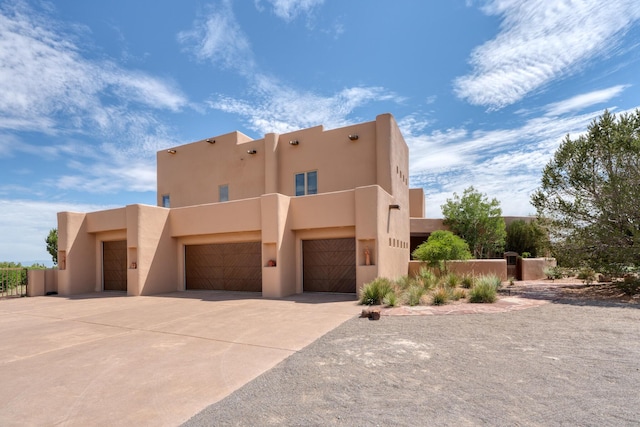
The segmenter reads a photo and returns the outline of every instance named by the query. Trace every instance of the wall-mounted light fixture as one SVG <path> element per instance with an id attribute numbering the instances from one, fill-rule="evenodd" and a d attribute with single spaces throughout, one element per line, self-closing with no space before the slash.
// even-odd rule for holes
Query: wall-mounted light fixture
<path id="1" fill-rule="evenodd" d="M 400 205 L 396 204 L 393 204 L 389 205 L 389 207 L 390 211 L 391 209 L 395 209 L 400 210 Z"/>
<path id="2" fill-rule="evenodd" d="M 250 150 L 248 150 L 247 153 L 253 155 L 257 153 L 258 152 L 254 149 Z"/>
<path id="3" fill-rule="evenodd" d="M 177 151 L 174 149 L 170 149 L 166 151 L 170 154 L 176 154 Z"/>
<path id="4" fill-rule="evenodd" d="M 288 142 L 290 143 L 288 144 L 293 145 L 299 145 L 299 141 L 297 140 L 292 140 Z"/>
<path id="5" fill-rule="evenodd" d="M 360 137 L 356 134 L 352 134 L 348 135 L 348 138 L 352 141 L 358 140 L 359 138 Z"/>
<path id="6" fill-rule="evenodd" d="M 211 144 L 215 144 L 216 140 L 214 139 L 208 138 L 210 139 L 206 139 L 206 143 L 207 142 Z"/>

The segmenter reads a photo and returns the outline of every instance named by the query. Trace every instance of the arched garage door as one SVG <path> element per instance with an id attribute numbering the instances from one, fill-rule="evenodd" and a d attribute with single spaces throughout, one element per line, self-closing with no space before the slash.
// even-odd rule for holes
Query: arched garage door
<path id="1" fill-rule="evenodd" d="M 325 292 L 356 293 L 355 239 L 351 238 L 336 239 L 306 240 L 302 242 L 303 250 L 303 290 L 307 292 Z"/>
<path id="2" fill-rule="evenodd" d="M 240 243 L 211 244 L 199 245 L 185 245 L 185 256 L 186 290 L 220 290 L 239 291 L 262 292 L 261 246 L 260 242 L 244 242 Z"/>

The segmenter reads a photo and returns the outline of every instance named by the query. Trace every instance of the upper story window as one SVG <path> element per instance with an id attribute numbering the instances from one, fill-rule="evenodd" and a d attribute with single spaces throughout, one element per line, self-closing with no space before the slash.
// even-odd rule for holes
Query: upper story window
<path id="1" fill-rule="evenodd" d="M 166 208 L 170 208 L 170 195 L 166 194 L 164 195 L 162 195 L 162 207 Z"/>
<path id="2" fill-rule="evenodd" d="M 317 194 L 317 171 L 311 171 L 309 172 L 299 173 L 295 175 L 295 196 Z"/>
<path id="3" fill-rule="evenodd" d="M 220 185 L 219 188 L 219 202 L 225 202 L 229 200 L 228 185 L 226 184 L 224 185 Z"/>

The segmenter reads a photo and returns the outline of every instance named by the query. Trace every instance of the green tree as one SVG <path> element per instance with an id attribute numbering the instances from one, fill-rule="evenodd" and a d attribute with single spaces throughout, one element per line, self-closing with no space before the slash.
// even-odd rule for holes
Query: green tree
<path id="1" fill-rule="evenodd" d="M 489 258 L 495 256 L 503 251 L 506 237 L 506 229 L 499 202 L 496 198 L 489 200 L 486 195 L 480 193 L 472 186 L 464 190 L 462 197 L 455 193 L 453 199 L 447 199 L 446 203 L 441 206 L 444 217 L 444 223 L 451 231 L 465 240 L 468 244 L 475 258 Z"/>
<path id="2" fill-rule="evenodd" d="M 541 185 L 532 196 L 532 201 L 540 218 L 546 220 L 554 250 L 571 256 L 571 265 L 576 266 L 582 263 L 611 274 L 620 273 L 627 267 L 638 267 L 640 263 L 640 109 L 631 114 L 622 114 L 617 117 L 607 111 L 588 126 L 587 133 L 572 140 L 568 134 L 543 171 Z"/>
<path id="3" fill-rule="evenodd" d="M 547 233 L 537 220 L 527 222 L 523 220 L 515 220 L 506 227 L 506 236 L 505 251 L 513 251 L 521 254 L 528 252 L 534 257 L 542 255 L 548 246 L 548 238 Z"/>
<path id="4" fill-rule="evenodd" d="M 432 233 L 426 241 L 418 246 L 412 253 L 413 258 L 427 263 L 431 268 L 436 268 L 442 272 L 447 272 L 447 267 L 446 262 L 450 260 L 463 260 L 470 259 L 471 255 L 468 244 L 462 239 L 449 231 L 441 230 L 437 230 Z"/>
<path id="5" fill-rule="evenodd" d="M 55 228 L 50 230 L 48 235 L 45 240 L 47 247 L 47 252 L 51 255 L 53 263 L 57 265 L 58 244 L 58 240 L 57 229 Z"/>

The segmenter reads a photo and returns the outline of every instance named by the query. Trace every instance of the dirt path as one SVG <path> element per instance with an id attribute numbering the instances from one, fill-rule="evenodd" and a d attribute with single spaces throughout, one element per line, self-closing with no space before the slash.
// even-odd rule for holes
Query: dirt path
<path id="1" fill-rule="evenodd" d="M 384 316 L 378 321 L 353 318 L 223 400 L 209 407 L 185 424 L 189 426 L 220 425 L 342 425 L 346 426 L 429 425 L 576 425 L 611 426 L 640 425 L 640 306 L 633 304 L 617 305 L 567 299 L 522 310 L 497 313 L 444 316 Z"/>

